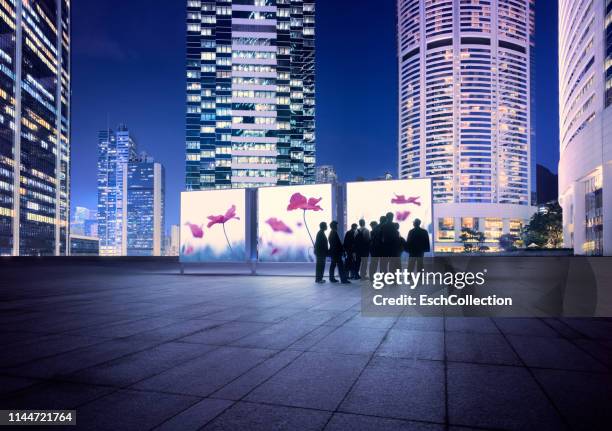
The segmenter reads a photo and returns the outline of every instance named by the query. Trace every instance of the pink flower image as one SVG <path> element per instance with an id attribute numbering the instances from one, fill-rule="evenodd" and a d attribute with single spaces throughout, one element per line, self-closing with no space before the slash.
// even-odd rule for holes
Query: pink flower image
<path id="1" fill-rule="evenodd" d="M 189 245 L 187 245 L 184 249 L 184 254 L 187 255 L 191 255 L 194 251 L 194 250 L 193 246 Z"/>
<path id="2" fill-rule="evenodd" d="M 278 248 L 273 248 L 271 252 L 272 257 L 273 256 L 279 253 L 280 251 L 280 249 Z"/>
<path id="3" fill-rule="evenodd" d="M 417 201 L 420 199 L 420 196 L 406 198 L 405 195 L 399 195 L 395 194 L 395 198 L 391 198 L 391 203 L 396 204 L 414 204 L 421 207 L 421 203 Z"/>
<path id="4" fill-rule="evenodd" d="M 273 217 L 274 218 L 269 218 L 266 222 L 272 229 L 275 232 L 283 232 L 289 234 L 293 233 L 292 229 L 283 222 L 283 221 Z"/>
<path id="5" fill-rule="evenodd" d="M 196 238 L 202 238 L 204 234 L 203 227 L 203 225 L 198 225 L 187 222 L 188 223 L 184 223 L 189 227 L 193 237 Z"/>
<path id="6" fill-rule="evenodd" d="M 410 212 L 411 211 L 400 211 L 396 212 L 396 219 L 399 221 L 404 221 L 409 218 Z"/>
<path id="7" fill-rule="evenodd" d="M 322 211 L 323 209 L 319 204 L 323 198 L 313 198 L 315 197 L 307 198 L 299 192 L 293 194 L 290 198 L 289 204 L 287 207 L 287 211 L 292 211 L 298 209 L 303 210 L 303 221 L 314 250 L 314 241 L 310 232 L 306 219 L 306 211 Z"/>
<path id="8" fill-rule="evenodd" d="M 290 211 L 298 209 L 306 210 L 319 211 L 324 210 L 318 205 L 322 198 L 317 199 L 315 198 L 307 198 L 300 193 L 294 193 L 291 197 L 287 210 Z"/>
<path id="9" fill-rule="evenodd" d="M 207 217 L 209 221 L 207 227 L 210 228 L 216 224 L 221 224 L 226 241 L 231 254 L 233 255 L 233 250 L 226 231 L 225 224 L 229 221 L 233 219 L 240 220 L 240 218 L 236 216 L 236 206 L 232 205 L 223 215 L 212 215 Z"/>
<path id="10" fill-rule="evenodd" d="M 209 228 L 216 224 L 224 224 L 228 221 L 234 219 L 240 220 L 240 218 L 236 216 L 236 206 L 232 205 L 226 212 L 225 214 L 221 215 L 214 215 L 208 216 L 209 222 L 207 226 Z"/>

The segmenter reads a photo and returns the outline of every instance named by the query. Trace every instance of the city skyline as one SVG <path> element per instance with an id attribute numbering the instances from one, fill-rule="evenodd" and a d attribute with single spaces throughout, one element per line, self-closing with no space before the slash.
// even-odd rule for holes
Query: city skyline
<path id="1" fill-rule="evenodd" d="M 74 204 L 90 206 L 95 202 L 95 179 L 91 175 L 93 161 L 90 153 L 95 145 L 97 131 L 108 123 L 128 122 L 136 137 L 146 141 L 151 152 L 167 167 L 167 211 L 168 225 L 178 223 L 178 194 L 184 187 L 184 116 L 185 104 L 184 81 L 185 5 L 164 3 L 151 10 L 146 10 L 142 17 L 142 33 L 132 37 L 128 35 L 123 17 L 116 18 L 112 13 L 117 4 L 111 1 L 99 7 L 93 15 L 76 5 L 73 18 L 75 46 L 73 101 L 76 107 L 73 111 L 73 176 L 79 180 L 72 183 Z M 387 170 L 396 175 L 397 133 L 397 74 L 395 18 L 395 5 L 390 1 L 377 6 L 377 14 L 367 13 L 366 8 L 350 7 L 355 2 L 317 2 L 317 164 L 335 164 L 341 180 L 352 180 L 361 175 L 371 178 L 379 177 Z M 536 16 L 536 57 L 537 101 L 556 96 L 556 80 L 549 77 L 556 74 L 556 23 L 551 23 L 552 5 L 537 5 Z M 558 124 L 555 104 L 541 103 L 537 106 L 538 142 L 536 161 L 556 172 L 556 154 L 559 145 L 554 137 Z M 143 63 L 148 56 L 157 60 L 157 67 L 143 75 Z M 364 166 L 356 166 L 357 157 L 346 157 L 350 153 L 368 155 L 368 163 Z M 138 10 L 138 2 L 132 2 L 124 8 Z M 346 27 L 361 28 L 360 32 L 343 32 Z M 338 26 L 337 15 L 343 13 L 343 26 Z M 154 29 L 162 24 L 166 30 L 164 35 Z M 91 79 L 98 79 L 99 85 L 94 87 L 90 85 Z"/>

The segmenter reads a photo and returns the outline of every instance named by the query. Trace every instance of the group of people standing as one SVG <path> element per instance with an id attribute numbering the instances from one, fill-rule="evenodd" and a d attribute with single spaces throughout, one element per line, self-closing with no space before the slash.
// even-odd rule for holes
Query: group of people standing
<path id="1" fill-rule="evenodd" d="M 353 223 L 342 241 L 338 231 L 338 222 L 333 220 L 330 224 L 331 231 L 327 237 L 326 232 L 328 227 L 326 222 L 320 222 L 320 229 L 317 234 L 314 250 L 316 258 L 316 283 L 325 283 L 323 278 L 327 257 L 330 257 L 329 278 L 330 282 L 334 283 L 338 282 L 335 273 L 337 268 L 341 284 L 350 284 L 349 279 L 369 279 L 377 272 L 394 272 L 401 269 L 401 254 L 406 251 L 409 255 L 408 270 L 413 271 L 416 265 L 418 272 L 423 268 L 423 254 L 430 251 L 430 244 L 428 232 L 420 226 L 422 222 L 418 219 L 413 220 L 413 227 L 406 238 L 402 237 L 399 231 L 400 225 L 394 221 L 394 213 L 388 213 L 376 221 L 372 221 L 368 230 L 365 220 L 361 219 L 358 224 Z"/>

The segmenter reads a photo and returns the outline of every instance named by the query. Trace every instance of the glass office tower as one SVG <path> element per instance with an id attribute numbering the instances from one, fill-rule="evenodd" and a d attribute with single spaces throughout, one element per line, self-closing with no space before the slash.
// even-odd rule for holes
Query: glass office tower
<path id="1" fill-rule="evenodd" d="M 532 144 L 533 133 L 531 111 L 532 78 L 531 74 L 534 30 L 534 0 L 478 0 L 468 1 L 452 0 L 438 1 L 398 0 L 399 98 L 399 178 L 427 177 L 433 179 L 436 251 L 463 251 L 459 239 L 463 228 L 485 233 L 487 248 L 497 250 L 499 236 L 506 233 L 518 234 L 522 226 L 532 214 Z"/>
<path id="2" fill-rule="evenodd" d="M 162 243 L 164 232 L 164 217 L 165 175 L 163 166 L 159 163 L 154 162 L 153 158 L 143 155 L 130 161 L 124 173 L 124 182 L 126 186 L 126 196 L 127 206 L 124 216 L 123 223 L 126 227 L 126 243 L 128 256 L 162 256 Z"/>
<path id="3" fill-rule="evenodd" d="M 99 245 L 100 255 L 105 256 L 118 256 L 127 254 L 126 245 L 123 240 L 125 227 L 123 222 L 126 206 L 124 198 L 125 193 L 124 186 L 124 178 L 128 162 L 136 157 L 136 144 L 129 131 L 124 125 L 120 125 L 116 132 L 110 129 L 99 131 L 98 148 L 98 173 L 97 177 L 98 197 L 98 204 L 97 208 Z"/>
<path id="4" fill-rule="evenodd" d="M 0 2 L 0 255 L 64 255 L 68 253 L 70 134 L 70 3 L 66 0 L 15 0 Z"/>
<path id="5" fill-rule="evenodd" d="M 310 184 L 315 182 L 315 73 L 314 60 L 315 0 L 187 0 L 187 51 L 186 190 L 251 187 L 271 185 Z"/>
<path id="6" fill-rule="evenodd" d="M 579 2 L 566 0 L 559 0 L 559 99 L 560 134 L 559 201 L 563 209 L 564 245 L 573 248 L 576 254 L 599 255 L 612 255 L 612 0 L 592 0 Z"/>

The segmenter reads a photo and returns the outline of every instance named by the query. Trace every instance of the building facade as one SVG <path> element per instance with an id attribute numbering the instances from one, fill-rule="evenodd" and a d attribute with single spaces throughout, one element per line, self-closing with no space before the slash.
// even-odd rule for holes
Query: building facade
<path id="1" fill-rule="evenodd" d="M 559 201 L 563 211 L 564 246 L 573 248 L 575 254 L 600 255 L 612 255 L 612 0 L 585 0 L 579 1 L 559 0 L 559 96 L 560 132 Z"/>
<path id="2" fill-rule="evenodd" d="M 124 172 L 124 179 L 126 202 L 123 214 L 123 224 L 126 228 L 123 242 L 125 249 L 122 254 L 129 256 L 161 256 L 164 236 L 165 190 L 165 174 L 163 166 L 147 156 L 141 156 L 128 162 L 127 168 Z"/>
<path id="3" fill-rule="evenodd" d="M 99 256 L 99 239 L 95 237 L 73 234 L 72 232 L 70 235 L 70 256 Z"/>
<path id="4" fill-rule="evenodd" d="M 124 125 L 120 125 L 117 131 L 109 129 L 100 131 L 98 137 L 98 161 L 97 172 L 98 204 L 97 208 L 98 228 L 98 236 L 100 240 L 100 256 L 114 256 L 125 255 L 126 246 L 123 240 L 126 234 L 123 214 L 125 206 L 124 193 L 124 180 L 128 162 L 136 157 L 136 144 L 129 131 Z"/>
<path id="5" fill-rule="evenodd" d="M 71 45 L 70 2 L 66 0 L 17 0 L 0 2 L 0 147 L 0 255 L 66 255 L 69 249 L 70 97 L 70 49 Z"/>
<path id="6" fill-rule="evenodd" d="M 251 187 L 311 183 L 315 182 L 315 0 L 187 0 L 187 65 L 186 152 L 186 190 Z"/>
<path id="7" fill-rule="evenodd" d="M 482 0 L 468 1 L 452 0 L 425 2 L 417 0 L 398 0 L 399 98 L 399 178 L 429 177 L 433 182 L 435 251 L 463 251 L 460 236 L 464 228 L 485 233 L 487 248 L 496 251 L 501 234 L 518 232 L 534 212 L 532 190 L 535 179 L 532 158 L 533 122 L 531 117 L 533 94 L 531 71 L 534 45 L 534 0 Z"/>

